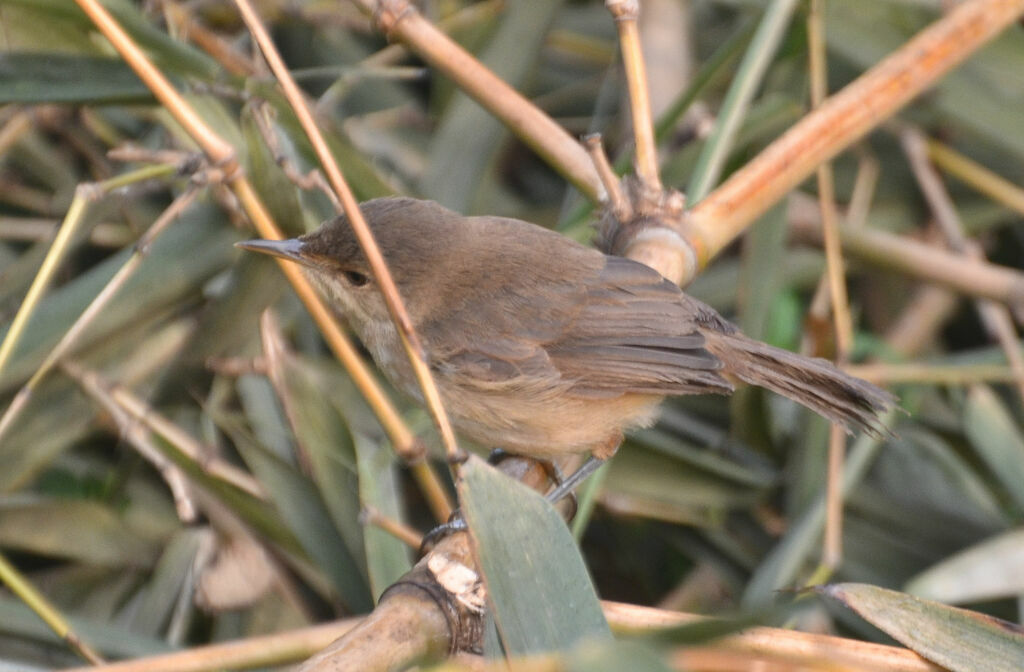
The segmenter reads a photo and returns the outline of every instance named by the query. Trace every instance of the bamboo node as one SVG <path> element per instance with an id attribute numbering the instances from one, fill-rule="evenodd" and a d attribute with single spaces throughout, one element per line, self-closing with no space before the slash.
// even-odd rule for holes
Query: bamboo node
<path id="1" fill-rule="evenodd" d="M 374 21 L 377 27 L 390 41 L 392 32 L 400 21 L 406 16 L 417 12 L 416 8 L 406 0 L 379 0 L 374 13 Z"/>

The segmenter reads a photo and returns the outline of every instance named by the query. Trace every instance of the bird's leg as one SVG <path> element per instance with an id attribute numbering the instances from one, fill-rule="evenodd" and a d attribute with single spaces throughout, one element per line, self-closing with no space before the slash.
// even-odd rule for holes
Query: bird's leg
<path id="1" fill-rule="evenodd" d="M 562 498 L 570 494 L 575 498 L 574 490 L 587 478 L 600 468 L 607 460 L 614 456 L 622 442 L 623 436 L 620 432 L 616 432 L 602 444 L 595 448 L 585 462 L 573 473 L 559 483 L 558 487 L 547 495 L 547 499 L 553 504 L 558 502 Z"/>
<path id="2" fill-rule="evenodd" d="M 575 499 L 575 489 L 585 480 L 604 464 L 606 460 L 591 455 L 587 459 L 576 471 L 571 474 L 564 480 L 552 491 L 548 493 L 546 497 L 550 503 L 555 504 L 560 501 L 563 497 L 571 496 Z"/>

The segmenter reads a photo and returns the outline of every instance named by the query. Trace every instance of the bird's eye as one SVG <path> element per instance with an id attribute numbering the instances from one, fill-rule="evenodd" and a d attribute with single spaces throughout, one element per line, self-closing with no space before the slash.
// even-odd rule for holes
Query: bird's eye
<path id="1" fill-rule="evenodd" d="M 342 274 L 348 283 L 354 287 L 362 287 L 369 283 L 369 278 L 364 274 L 354 271 L 343 271 Z"/>

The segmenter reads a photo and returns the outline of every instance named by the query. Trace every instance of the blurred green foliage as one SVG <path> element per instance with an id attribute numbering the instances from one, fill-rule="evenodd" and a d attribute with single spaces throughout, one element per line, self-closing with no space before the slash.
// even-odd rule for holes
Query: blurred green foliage
<path id="1" fill-rule="evenodd" d="M 330 358 L 311 321 L 272 263 L 240 254 L 231 243 L 246 237 L 222 189 L 214 186 L 159 239 L 139 271 L 76 345 L 73 360 L 131 391 L 225 462 L 250 472 L 267 497 L 262 502 L 190 467 L 203 516 L 183 523 L 161 474 L 137 452 L 112 415 L 60 371 L 47 377 L 0 446 L 0 546 L 92 642 L 112 656 L 128 656 L 287 628 L 330 616 L 365 612 L 414 558 L 400 543 L 357 519 L 365 504 L 423 530 L 432 524 L 421 497 L 341 366 Z M 733 399 L 689 398 L 669 401 L 659 426 L 631 435 L 607 472 L 580 546 L 600 597 L 719 615 L 773 602 L 778 589 L 800 587 L 819 563 L 827 428 L 821 419 L 761 391 L 747 390 Z M 1001 580 L 982 568 L 1015 566 L 1024 506 L 1024 438 L 1020 399 L 1009 386 L 904 385 L 894 438 L 851 442 L 843 563 L 834 578 L 898 589 L 908 586 L 1015 621 L 1022 582 L 1011 570 Z M 349 4 L 266 0 L 259 6 L 281 50 L 314 101 L 335 155 L 360 199 L 397 192 L 432 198 L 465 212 L 516 216 L 553 227 L 573 220 L 585 208 L 580 197 L 492 117 L 413 56 L 401 55 L 384 65 L 362 63 L 387 44 Z M 118 145 L 193 151 L 193 146 L 70 0 L 0 0 L 0 129 L 28 121 L 0 146 L 0 339 L 5 335 L 77 186 L 137 167 L 105 156 Z M 450 0 L 429 4 L 433 19 L 465 13 L 452 35 L 575 134 L 600 131 L 613 157 L 629 151 L 628 114 L 613 25 L 600 2 L 473 4 Z M 327 198 L 295 187 L 275 159 L 304 173 L 314 166 L 308 143 L 260 64 L 244 75 L 228 73 L 216 59 L 183 39 L 158 6 L 109 0 L 105 3 L 208 122 L 234 144 L 260 194 L 283 229 L 298 234 L 332 214 Z M 184 187 L 185 177 L 123 189 L 89 206 L 83 231 L 0 378 L 0 410 L 131 252 L 133 242 Z M 1024 181 L 1024 45 L 1017 25 L 901 115 L 1013 182 Z M 787 247 L 785 211 L 776 209 L 690 288 L 757 337 L 794 349 L 824 261 L 819 251 Z M 889 331 L 917 297 L 916 281 L 850 261 L 850 284 L 860 358 L 962 364 L 1003 361 L 970 301 L 963 301 L 910 351 L 893 352 Z M 668 128 L 660 148 L 666 185 L 684 185 L 701 149 L 700 120 L 719 106 L 737 61 L 717 51 L 733 35 L 747 35 L 763 3 L 701 0 L 684 5 L 691 24 L 676 46 L 700 65 L 717 54 L 721 63 L 697 95 L 701 106 Z M 844 85 L 937 16 L 934 8 L 911 2 L 832 0 L 826 14 L 831 90 Z M 754 155 L 806 110 L 806 31 L 799 11 L 741 128 L 729 165 L 733 169 Z M 849 201 L 861 152 L 877 159 L 881 172 L 866 224 L 901 232 L 922 231 L 929 218 L 895 136 L 882 129 L 835 162 L 838 200 Z M 265 545 L 282 582 L 243 595 L 229 610 L 202 611 L 189 598 L 205 579 L 191 571 L 207 526 L 225 540 L 250 537 Z M 1003 265 L 1022 266 L 1021 217 L 950 180 L 948 186 L 967 227 Z M 0 594 L 0 664 L 54 666 L 76 660 L 7 593 Z M 260 355 L 259 315 L 272 308 L 288 345 L 283 382 L 229 366 Z M 185 9 L 245 60 L 252 48 L 230 4 L 215 0 Z M 879 636 L 845 610 L 809 601 L 798 620 L 827 621 L 838 633 Z M 674 87 L 687 73 L 651 61 L 651 89 Z M 424 412 L 400 399 L 409 423 L 436 444 Z M 956 592 L 934 583 L 956 558 Z M 252 115 L 268 113 L 275 147 L 258 131 Z M 617 649 L 604 662 L 635 658 Z M 589 238 L 589 229 L 576 225 L 568 233 Z"/>

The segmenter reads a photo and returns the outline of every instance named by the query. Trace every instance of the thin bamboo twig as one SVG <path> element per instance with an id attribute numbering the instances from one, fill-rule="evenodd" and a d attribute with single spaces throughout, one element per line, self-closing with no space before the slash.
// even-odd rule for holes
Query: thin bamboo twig
<path id="1" fill-rule="evenodd" d="M 253 110 L 252 118 L 258 131 L 272 154 L 275 162 L 290 181 L 302 190 L 311 190 L 315 189 L 324 194 L 330 201 L 332 206 L 337 213 L 343 211 L 342 203 L 336 194 L 327 183 L 321 171 L 315 168 L 302 175 L 297 165 L 282 151 L 278 138 L 271 125 L 270 117 L 272 110 L 269 104 L 263 103 Z"/>
<path id="2" fill-rule="evenodd" d="M 621 182 L 608 160 L 603 148 L 600 134 L 594 133 L 584 137 L 583 142 L 592 160 L 607 194 L 607 202 L 617 220 L 621 222 L 630 219 L 633 214 L 632 207 L 628 199 L 623 194 Z"/>
<path id="3" fill-rule="evenodd" d="M 151 90 L 156 98 L 189 133 L 207 155 L 214 166 L 222 166 L 229 178 L 233 178 L 239 170 L 233 147 L 213 130 L 175 89 L 168 79 L 157 69 L 106 9 L 95 0 L 76 0 L 77 4 L 110 42 L 125 61 Z"/>
<path id="4" fill-rule="evenodd" d="M 437 481 L 437 476 L 424 460 L 425 448 L 418 438 L 414 436 L 369 371 L 349 339 L 344 333 L 332 315 L 306 280 L 301 270 L 293 263 L 281 260 L 279 266 L 304 304 L 310 312 L 335 354 L 346 368 L 360 392 L 374 411 L 391 440 L 397 454 L 412 465 L 411 472 L 423 491 L 428 505 L 437 519 L 444 522 L 451 514 L 452 508 L 443 488 Z M 248 203 L 253 212 L 262 213 L 269 223 L 269 217 L 248 181 L 240 180 L 234 185 L 242 203 Z M 271 229 L 257 227 L 264 238 L 282 238 L 280 231 L 275 227 Z"/>
<path id="5" fill-rule="evenodd" d="M 929 162 L 927 145 L 924 135 L 918 130 L 908 127 L 901 132 L 900 138 L 916 179 L 950 248 L 961 255 L 976 260 L 984 260 L 984 255 L 979 245 L 967 238 L 955 206 L 937 171 Z M 1017 333 L 1009 310 L 1004 306 L 988 300 L 977 299 L 976 304 L 983 321 L 1001 346 L 1016 377 L 1017 389 L 1020 400 L 1024 405 L 1024 356 L 1021 352 Z"/>
<path id="6" fill-rule="evenodd" d="M 902 647 L 883 645 L 831 636 L 758 626 L 723 638 L 704 648 L 709 648 L 763 655 L 772 659 L 788 660 L 798 665 L 825 658 L 846 664 L 865 672 L 941 672 L 941 668 L 926 661 L 917 654 Z M 604 600 L 602 606 L 609 625 L 615 634 L 629 634 L 706 621 L 706 617 Z"/>
<path id="7" fill-rule="evenodd" d="M 0 552 L 0 581 L 4 584 L 39 616 L 56 635 L 67 642 L 69 646 L 92 665 L 102 665 L 106 662 L 94 649 L 73 631 L 58 609 L 42 594 L 32 584 L 4 555 Z"/>
<path id="8" fill-rule="evenodd" d="M 84 214 L 88 203 L 115 189 L 138 182 L 170 175 L 176 170 L 175 166 L 150 166 L 97 183 L 79 185 L 68 211 L 55 239 L 17 312 L 3 341 L 0 345 L 0 372 L 4 368 L 13 352 L 27 324 L 68 250 L 74 234 L 83 220 Z"/>
<path id="9" fill-rule="evenodd" d="M 913 294 L 884 335 L 884 340 L 891 352 L 903 358 L 911 359 L 935 342 L 937 333 L 953 314 L 960 302 L 959 296 L 948 289 L 930 284 L 926 284 L 916 289 Z"/>
<path id="10" fill-rule="evenodd" d="M 926 140 L 928 157 L 939 167 L 993 200 L 1019 213 L 1024 215 L 1024 189 L 1009 181 L 978 163 L 936 140 L 930 138 Z"/>
<path id="11" fill-rule="evenodd" d="M 899 383 L 953 385 L 967 385 L 975 383 L 1011 383 L 1017 380 L 1015 373 L 1005 365 L 949 365 L 922 363 L 891 364 L 887 363 L 876 363 L 872 364 L 853 364 L 842 367 L 847 373 L 877 384 L 895 384 Z"/>
<path id="12" fill-rule="evenodd" d="M 198 185 L 190 184 L 188 188 L 171 203 L 149 229 L 138 239 L 133 253 L 79 316 L 46 357 L 34 374 L 17 393 L 0 419 L 0 440 L 30 400 L 33 392 L 61 358 L 65 356 L 76 344 L 85 330 L 97 317 L 144 261 L 154 240 L 193 202 L 198 193 Z"/>
<path id="13" fill-rule="evenodd" d="M 53 239 L 54 231 L 59 227 L 60 221 L 53 218 L 0 216 L 0 239 L 24 242 L 43 242 Z M 89 243 L 97 247 L 120 248 L 134 240 L 134 234 L 127 225 L 110 222 L 102 222 L 93 226 L 88 236 Z"/>
<path id="14" fill-rule="evenodd" d="M 385 516 L 373 506 L 365 506 L 360 515 L 360 522 L 366 525 L 373 525 L 383 530 L 413 549 L 418 549 L 422 546 L 423 535 L 413 528 L 398 520 Z"/>
<path id="15" fill-rule="evenodd" d="M 76 363 L 66 360 L 61 363 L 62 369 L 88 393 L 105 407 L 112 406 L 168 442 L 184 457 L 192 462 L 205 474 L 222 481 L 258 499 L 265 500 L 266 496 L 260 484 L 248 473 L 214 456 L 199 442 L 126 388 L 107 380 L 97 372 L 85 369 Z"/>
<path id="16" fill-rule="evenodd" d="M 839 231 L 843 250 L 866 262 L 899 272 L 955 290 L 969 296 L 982 297 L 1007 304 L 1015 309 L 1024 308 L 1024 274 L 1011 268 L 964 258 L 948 251 L 910 238 L 867 227 L 857 228 L 840 224 Z M 795 220 L 791 224 L 791 230 L 799 238 L 820 244 L 822 235 L 818 227 L 810 222 Z"/>
<path id="17" fill-rule="evenodd" d="M 426 355 L 385 261 L 362 214 L 354 195 L 344 178 L 318 127 L 302 94 L 276 49 L 268 33 L 248 0 L 234 0 L 246 24 L 283 89 L 286 97 L 295 112 L 315 151 L 334 191 L 340 199 L 349 222 L 378 282 L 392 319 L 399 333 L 423 394 L 427 406 L 433 417 L 443 441 L 451 468 L 458 478 L 459 463 L 465 460 L 466 455 L 459 447 L 438 390 L 426 362 Z"/>
<path id="18" fill-rule="evenodd" d="M 204 363 L 205 367 L 219 375 L 231 377 L 238 377 L 246 375 L 267 375 L 267 364 L 264 357 L 208 357 Z"/>
<path id="19" fill-rule="evenodd" d="M 193 42 L 212 57 L 229 73 L 240 76 L 248 76 L 256 74 L 256 68 L 250 60 L 241 54 L 221 37 L 198 22 L 187 6 L 177 2 L 165 1 L 160 5 L 170 26 L 175 26 L 180 33 L 180 39 Z"/>
<path id="20" fill-rule="evenodd" d="M 864 226 L 867 221 L 869 211 L 873 201 L 880 174 L 880 164 L 877 158 L 863 147 L 859 154 L 857 174 L 845 216 L 846 225 L 856 228 Z"/>
<path id="21" fill-rule="evenodd" d="M 407 354 L 419 380 L 422 390 L 444 440 L 449 458 L 454 459 L 460 454 L 452 430 L 440 401 L 440 397 L 423 357 L 423 349 L 386 264 L 363 217 L 353 193 L 346 182 L 305 102 L 304 97 L 277 51 L 268 33 L 248 0 L 236 0 L 236 5 L 295 112 L 315 151 L 366 255 L 396 326 L 403 339 Z"/>
<path id="22" fill-rule="evenodd" d="M 27 132 L 32 129 L 32 117 L 31 113 L 25 110 L 17 110 L 0 128 L 0 155 L 5 154 L 11 146 L 15 143 Z"/>
<path id="23" fill-rule="evenodd" d="M 181 469 L 159 449 L 153 441 L 150 430 L 134 420 L 120 407 L 100 384 L 96 377 L 90 377 L 73 364 L 69 368 L 79 376 L 78 382 L 90 395 L 102 405 L 113 418 L 121 433 L 140 455 L 154 467 L 164 480 L 172 494 L 179 520 L 188 524 L 195 522 L 198 510 L 190 489 L 188 478 Z"/>
<path id="24" fill-rule="evenodd" d="M 830 162 L 825 162 L 817 168 L 818 193 L 826 258 L 826 277 L 821 280 L 828 284 L 836 344 L 836 360 L 840 365 L 848 360 L 853 338 L 853 329 L 845 281 L 845 268 L 838 231 L 838 215 L 835 203 L 833 175 Z M 846 438 L 841 424 L 832 423 L 829 436 L 826 487 L 826 519 L 823 543 L 822 564 L 832 572 L 840 566 L 842 557 L 843 502 L 841 488 Z M 812 110 L 820 108 L 827 95 L 827 72 L 823 0 L 811 0 L 808 18 L 809 74 Z"/>
<path id="25" fill-rule="evenodd" d="M 44 190 L 31 187 L 8 180 L 2 180 L 0 184 L 0 202 L 5 202 L 27 211 L 45 216 L 51 216 L 55 214 L 55 209 L 53 205 L 53 199 L 50 193 Z"/>
<path id="26" fill-rule="evenodd" d="M 689 211 L 688 223 L 701 267 L 720 252 L 758 216 L 807 177 L 818 166 L 863 136 L 1016 20 L 1024 10 L 1024 0 L 974 0 L 957 6 L 852 83 L 828 99 L 820 109 L 809 114 Z"/>
<path id="27" fill-rule="evenodd" d="M 830 162 L 825 162 L 818 167 L 817 178 L 824 244 L 827 264 L 827 280 L 830 292 L 832 313 L 835 323 L 837 357 L 841 359 L 848 357 L 852 345 L 853 329 L 845 280 L 845 267 L 838 232 L 839 218 L 835 202 L 834 184 Z M 819 109 L 827 96 L 827 68 L 825 60 L 824 15 L 823 0 L 811 0 L 810 12 L 808 18 L 810 57 L 811 109 Z"/>
<path id="28" fill-rule="evenodd" d="M 416 8 L 406 0 L 351 0 L 358 6 L 376 19 L 382 31 L 390 38 L 402 41 L 427 61 L 455 81 L 462 90 L 488 110 L 592 201 L 601 202 L 604 196 L 598 177 L 586 152 L 564 129 L 422 16 Z"/>
<path id="29" fill-rule="evenodd" d="M 169 82 L 148 60 L 141 50 L 97 0 L 75 0 L 79 5 L 179 123 L 189 132 L 214 164 L 222 165 L 235 195 L 247 212 L 260 236 L 280 240 L 283 236 L 254 190 L 239 168 L 231 147 L 207 126 Z M 320 329 L 332 350 L 346 368 L 389 436 L 398 454 L 409 460 L 423 459 L 424 447 L 408 428 L 373 377 L 351 343 L 298 268 L 293 264 L 279 259 L 279 266 Z M 429 501 L 436 515 L 443 520 L 450 507 L 444 502 Z"/>
<path id="30" fill-rule="evenodd" d="M 662 191 L 654 132 L 646 66 L 642 51 L 638 25 L 640 9 L 639 0 L 605 0 L 606 7 L 613 16 L 618 33 L 629 94 L 630 106 L 635 145 L 635 160 L 636 172 L 645 188 L 655 192 Z"/>
<path id="31" fill-rule="evenodd" d="M 816 545 L 823 528 L 825 517 L 823 495 L 815 498 L 798 517 L 790 522 L 784 536 L 772 549 L 754 572 L 746 587 L 742 602 L 747 609 L 765 607 L 774 600 L 774 594 L 777 589 L 795 584 L 808 556 Z M 863 479 L 882 447 L 881 438 L 863 434 L 855 440 L 850 449 L 843 473 L 842 493 L 847 498 L 852 491 Z M 895 410 L 889 410 L 878 419 L 881 426 L 891 427 L 896 414 Z M 812 582 L 801 581 L 805 586 Z"/>
<path id="32" fill-rule="evenodd" d="M 809 305 L 807 313 L 808 324 L 803 333 L 800 352 L 809 356 L 827 356 L 830 350 L 824 341 L 826 326 L 831 305 L 830 288 L 827 274 L 820 279 Z M 846 225 L 856 229 L 865 224 L 880 172 L 878 161 L 866 153 L 862 153 L 851 197 L 845 216 Z M 793 195 L 791 201 L 806 200 L 808 209 L 816 208 L 818 217 L 822 217 L 821 208 L 812 204 L 809 197 Z M 792 209 L 788 216 L 793 216 Z"/>
<path id="33" fill-rule="evenodd" d="M 832 422 L 829 433 L 826 484 L 826 518 L 821 563 L 830 570 L 830 576 L 841 566 L 843 553 L 842 539 L 843 535 L 843 505 L 842 484 L 845 459 L 847 436 L 843 426 Z"/>
<path id="34" fill-rule="evenodd" d="M 437 27 L 445 33 L 449 34 L 477 26 L 489 20 L 496 18 L 505 7 L 505 0 L 484 0 L 462 7 L 455 12 L 438 20 Z M 401 43 L 392 43 L 358 62 L 357 67 L 378 67 L 396 64 L 411 53 L 408 47 Z"/>

